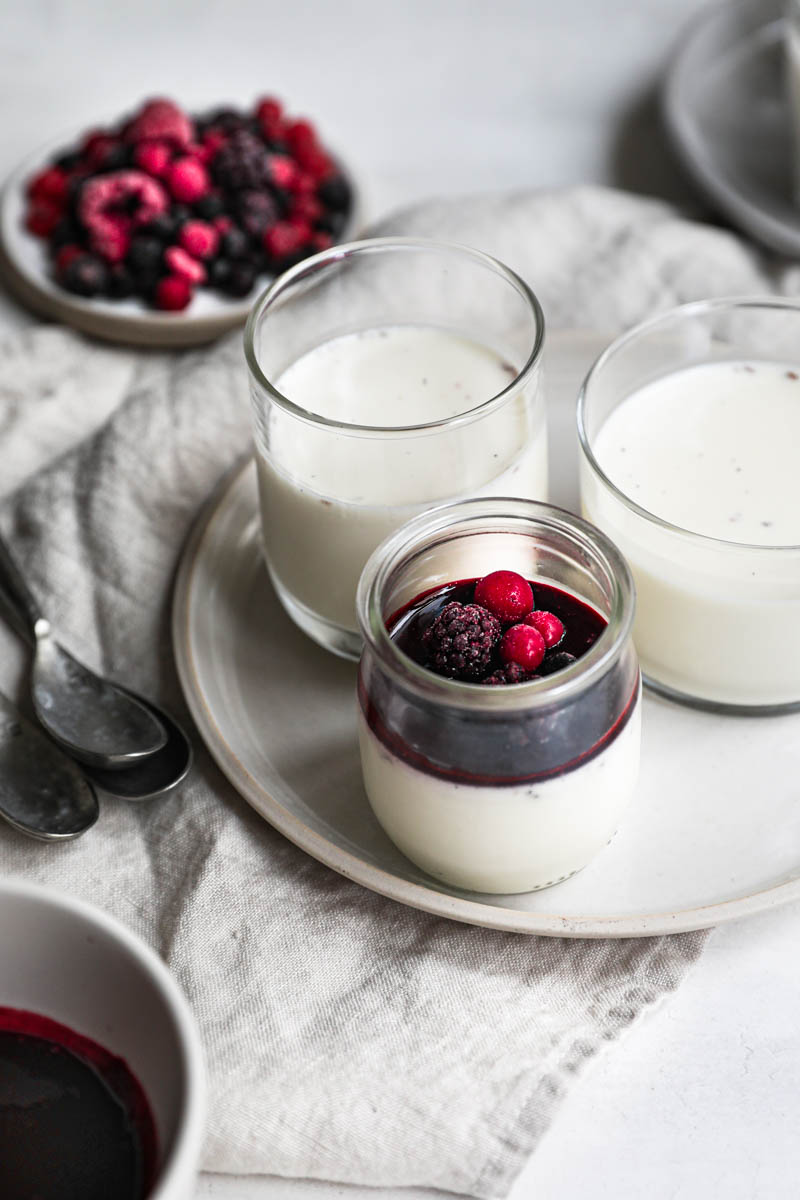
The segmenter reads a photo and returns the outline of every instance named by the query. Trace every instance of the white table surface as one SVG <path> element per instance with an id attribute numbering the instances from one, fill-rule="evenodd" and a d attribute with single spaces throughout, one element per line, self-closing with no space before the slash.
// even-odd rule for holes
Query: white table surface
<path id="1" fill-rule="evenodd" d="M 463 0 L 348 0 L 289 3 L 285 0 L 136 0 L 136 4 L 82 0 L 0 0 L 3 34 L 0 40 L 0 176 L 30 149 L 54 135 L 132 106 L 144 93 L 172 94 L 197 108 L 226 97 L 243 101 L 268 91 L 286 97 L 296 109 L 320 117 L 324 134 L 347 151 L 365 180 L 369 216 L 435 194 L 598 180 L 683 199 L 690 194 L 654 122 L 650 90 L 682 24 L 705 7 L 704 0 Z M 683 987 L 595 1062 L 575 1088 L 511 1193 L 515 1200 L 794 1200 L 800 1190 L 800 955 L 796 949 L 800 907 L 791 907 L 717 930 Z M 422 1200 L 435 1192 L 366 1190 L 302 1181 L 202 1178 L 197 1195 L 218 1200 Z M 5 327 L 28 324 L 29 319 L 0 297 L 0 320 Z"/>

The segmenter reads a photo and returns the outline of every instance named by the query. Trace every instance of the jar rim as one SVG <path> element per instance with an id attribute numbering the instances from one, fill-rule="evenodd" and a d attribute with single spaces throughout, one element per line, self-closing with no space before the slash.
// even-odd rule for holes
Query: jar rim
<path id="1" fill-rule="evenodd" d="M 600 374 L 614 357 L 640 338 L 671 320 L 739 308 L 769 308 L 800 313 L 800 301 L 789 298 L 754 295 L 703 299 L 682 304 L 639 323 L 612 341 L 593 363 L 584 379 L 578 395 L 576 415 L 579 446 L 588 466 L 607 490 L 629 510 L 645 520 L 651 525 L 690 540 L 698 546 L 710 546 L 723 553 L 746 551 L 755 555 L 773 556 L 783 553 L 800 553 L 800 544 L 776 545 L 739 542 L 699 533 L 668 521 L 640 505 L 629 495 L 614 483 L 600 465 L 594 453 L 587 426 L 587 413 L 590 391 Z"/>
<path id="2" fill-rule="evenodd" d="M 279 275 L 260 295 L 251 309 L 244 331 L 244 354 L 252 378 L 274 404 L 299 420 L 346 434 L 387 438 L 431 433 L 468 424 L 501 407 L 526 386 L 539 365 L 544 345 L 545 319 L 539 300 L 524 279 L 499 260 L 475 248 L 457 243 L 424 238 L 384 237 L 342 243 L 307 258 Z M 533 318 L 535 331 L 531 351 L 524 365 L 505 388 L 481 403 L 453 416 L 406 426 L 386 426 L 344 422 L 325 417 L 295 403 L 281 393 L 262 370 L 256 349 L 256 335 L 265 314 L 289 289 L 329 267 L 363 255 L 384 253 L 394 250 L 403 252 L 442 253 L 453 254 L 492 270 L 512 286 L 527 305 Z"/>
<path id="3" fill-rule="evenodd" d="M 441 698 L 454 706 L 496 712 L 519 708 L 546 707 L 569 698 L 603 674 L 614 663 L 630 639 L 635 611 L 635 586 L 628 564 L 614 543 L 601 530 L 567 510 L 546 503 L 510 497 L 491 497 L 445 503 L 415 517 L 388 536 L 369 557 L 360 577 L 356 599 L 357 614 L 364 642 L 395 677 L 420 696 Z M 611 607 L 605 629 L 585 654 L 556 674 L 518 684 L 490 688 L 482 684 L 451 679 L 432 672 L 407 656 L 390 636 L 383 611 L 382 595 L 389 581 L 415 551 L 426 538 L 458 531 L 469 534 L 469 523 L 475 522 L 475 533 L 501 533 L 503 522 L 529 523 L 532 538 L 548 532 L 566 534 L 601 566 L 610 584 Z M 487 522 L 498 522 L 498 529 L 486 528 Z"/>

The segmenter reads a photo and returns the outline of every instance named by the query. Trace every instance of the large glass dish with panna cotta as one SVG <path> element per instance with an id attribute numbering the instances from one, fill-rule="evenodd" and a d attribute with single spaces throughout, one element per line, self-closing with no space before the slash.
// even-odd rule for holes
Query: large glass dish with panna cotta
<path id="1" fill-rule="evenodd" d="M 358 615 L 364 639 L 358 682 L 360 752 L 366 792 L 377 819 L 400 850 L 434 878 L 470 891 L 500 894 L 524 892 L 557 883 L 581 868 L 610 841 L 634 792 L 638 773 L 640 732 L 640 679 L 631 636 L 635 600 L 629 569 L 611 541 L 578 517 L 547 505 L 507 498 L 487 498 L 442 506 L 407 523 L 376 550 L 365 567 L 358 589 Z M 532 584 L 534 603 L 539 589 L 593 615 L 601 631 L 585 654 L 554 674 L 500 687 L 441 676 L 403 650 L 401 614 L 420 599 L 457 581 L 479 580 L 495 571 L 516 572 Z"/>
<path id="2" fill-rule="evenodd" d="M 275 281 L 253 308 L 244 337 L 250 379 L 264 546 L 269 573 L 282 603 L 297 624 L 322 645 L 345 656 L 358 657 L 361 645 L 355 606 L 356 585 L 365 562 L 380 541 L 409 518 L 442 501 L 481 494 L 505 494 L 544 500 L 547 494 L 547 455 L 544 400 L 539 382 L 545 326 L 538 301 L 525 282 L 495 259 L 469 248 L 422 240 L 377 239 L 340 246 L 300 263 Z"/>
<path id="3" fill-rule="evenodd" d="M 578 402 L 582 510 L 584 514 L 616 542 L 629 561 L 638 590 L 634 636 L 646 684 L 676 700 L 721 710 L 767 713 L 800 705 L 800 482 L 796 452 L 800 441 L 800 303 L 773 298 L 733 298 L 693 302 L 647 321 L 613 343 L 596 362 L 585 382 Z"/>

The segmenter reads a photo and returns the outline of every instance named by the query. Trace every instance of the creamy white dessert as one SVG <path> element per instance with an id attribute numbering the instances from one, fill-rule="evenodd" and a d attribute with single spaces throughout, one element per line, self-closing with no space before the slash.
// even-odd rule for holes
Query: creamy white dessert
<path id="1" fill-rule="evenodd" d="M 535 375 L 525 391 L 480 413 L 479 408 L 510 386 L 521 364 L 511 364 L 493 349 L 444 329 L 406 324 L 346 334 L 313 348 L 290 365 L 275 383 L 280 393 L 315 417 L 305 420 L 272 405 L 267 428 L 257 429 L 256 449 L 264 539 L 269 566 L 277 587 L 313 616 L 356 633 L 355 590 L 365 560 L 385 536 L 414 515 L 446 499 L 487 494 L 545 499 L 547 490 L 547 459 L 544 408 Z M 469 414 L 443 427 L 407 433 L 401 427 L 451 420 L 461 414 Z M 383 426 L 384 432 L 371 433 L 361 426 Z M 319 423 L 318 416 L 341 426 Z"/>
<path id="2" fill-rule="evenodd" d="M 611 840 L 634 793 L 639 769 L 640 729 L 640 701 L 638 695 L 623 726 L 603 748 L 582 763 L 552 777 L 517 784 L 495 785 L 456 782 L 415 768 L 380 741 L 359 710 L 359 735 L 363 776 L 370 805 L 390 838 L 407 857 L 436 879 L 467 890 L 497 894 L 509 894 L 539 889 L 561 881 L 583 867 Z"/>
<path id="3" fill-rule="evenodd" d="M 800 443 L 800 368 L 795 363 L 727 361 L 689 367 L 661 377 L 632 393 L 611 412 L 592 442 L 596 460 L 609 479 L 630 500 L 676 530 L 649 520 L 612 493 L 584 461 L 582 465 L 582 497 L 585 514 L 616 542 L 632 568 L 637 590 L 637 611 L 634 636 L 644 675 L 684 695 L 731 705 L 771 705 L 800 700 L 800 577 L 797 553 L 776 548 L 800 546 L 800 487 L 798 483 L 797 448 Z"/>

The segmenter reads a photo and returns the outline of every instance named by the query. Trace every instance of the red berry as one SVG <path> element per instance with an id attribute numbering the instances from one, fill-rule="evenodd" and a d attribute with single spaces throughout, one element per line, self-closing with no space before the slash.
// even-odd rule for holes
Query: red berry
<path id="1" fill-rule="evenodd" d="M 198 160 L 187 157 L 182 157 L 171 163 L 166 173 L 166 181 L 172 195 L 180 203 L 191 204 L 203 197 L 210 189 L 210 180 L 205 167 Z"/>
<path id="2" fill-rule="evenodd" d="M 47 200 L 41 200 L 33 203 L 28 210 L 25 223 L 28 231 L 41 238 L 48 238 L 60 221 L 62 214 L 62 207 Z"/>
<path id="3" fill-rule="evenodd" d="M 563 623 L 555 614 L 541 610 L 530 612 L 524 619 L 524 623 L 538 630 L 545 642 L 547 649 L 555 647 L 562 639 L 565 631 Z"/>
<path id="4" fill-rule="evenodd" d="M 126 256 L 130 247 L 130 233 L 127 223 L 124 219 L 107 217 L 105 221 L 96 224 L 90 231 L 90 242 L 93 250 L 109 262 L 114 263 L 121 262 Z"/>
<path id="5" fill-rule="evenodd" d="M 533 592 L 529 583 L 518 573 L 506 570 L 497 570 L 479 580 L 475 588 L 474 602 L 486 608 L 496 616 L 506 622 L 519 621 L 533 609 Z"/>
<path id="6" fill-rule="evenodd" d="M 223 131 L 211 128 L 202 136 L 202 144 L 208 156 L 208 162 L 212 159 L 218 150 L 228 141 L 228 137 Z"/>
<path id="7" fill-rule="evenodd" d="M 173 275 L 162 278 L 155 287 L 154 302 L 157 308 L 168 311 L 179 311 L 185 309 L 191 301 L 192 295 L 192 286 L 188 279 L 182 276 Z"/>
<path id="8" fill-rule="evenodd" d="M 82 247 L 73 244 L 63 245 L 58 252 L 55 259 L 56 268 L 59 273 L 63 272 L 75 258 L 85 254 L 87 252 Z"/>
<path id="9" fill-rule="evenodd" d="M 333 238 L 328 232 L 322 231 L 313 232 L 310 242 L 315 251 L 319 252 L 329 249 L 333 244 Z"/>
<path id="10" fill-rule="evenodd" d="M 27 191 L 30 198 L 37 201 L 46 200 L 53 203 L 60 204 L 66 199 L 68 188 L 68 175 L 58 167 L 51 167 L 39 173 L 29 182 Z"/>
<path id="11" fill-rule="evenodd" d="M 310 229 L 307 224 L 288 221 L 278 221 L 266 230 L 263 239 L 263 245 L 269 255 L 276 261 L 280 261 L 292 255 L 304 245 L 310 234 Z"/>
<path id="12" fill-rule="evenodd" d="M 297 164 L 289 156 L 275 154 L 269 156 L 269 168 L 271 180 L 276 186 L 286 189 L 290 189 L 298 172 Z"/>
<path id="13" fill-rule="evenodd" d="M 93 171 L 103 167 L 112 151 L 116 149 L 119 143 L 116 138 L 101 130 L 89 134 L 84 141 L 82 150 L 87 166 Z"/>
<path id="14" fill-rule="evenodd" d="M 191 284 L 202 284 L 206 279 L 206 271 L 203 265 L 179 246 L 170 246 L 164 252 L 164 262 L 175 275 L 185 279 Z"/>
<path id="15" fill-rule="evenodd" d="M 319 183 L 335 173 L 335 167 L 331 159 L 322 151 L 313 147 L 309 148 L 301 147 L 296 151 L 298 161 L 303 168 L 308 173 Z"/>
<path id="16" fill-rule="evenodd" d="M 272 97 L 264 97 L 257 104 L 255 111 L 257 118 L 262 125 L 275 126 L 281 121 L 283 113 L 283 107 L 280 101 Z"/>
<path id="17" fill-rule="evenodd" d="M 500 644 L 500 655 L 506 664 L 515 664 L 529 671 L 534 671 L 541 663 L 544 658 L 546 647 L 544 638 L 538 630 L 526 624 L 515 624 L 506 630 Z"/>
<path id="18" fill-rule="evenodd" d="M 302 148 L 310 149 L 316 146 L 316 133 L 311 123 L 305 120 L 298 120 L 287 125 L 285 132 L 285 140 L 295 154 Z"/>
<path id="19" fill-rule="evenodd" d="M 231 218 L 224 214 L 221 215 L 213 219 L 212 225 L 220 235 L 226 233 L 233 227 L 233 222 Z"/>
<path id="20" fill-rule="evenodd" d="M 179 232 L 179 243 L 194 259 L 203 259 L 213 257 L 217 252 L 220 234 L 214 226 L 202 220 L 189 220 L 182 225 Z"/>
<path id="21" fill-rule="evenodd" d="M 193 140 L 194 130 L 191 120 L 181 109 L 170 100 L 162 99 L 154 99 L 147 102 L 125 130 L 126 140 L 136 142 L 144 140 L 164 140 L 181 147 L 185 147 Z"/>
<path id="22" fill-rule="evenodd" d="M 137 166 L 151 175 L 156 177 L 164 175 L 170 163 L 172 156 L 172 151 L 166 141 L 149 140 L 138 143 L 135 148 L 133 157 Z"/>
<path id="23" fill-rule="evenodd" d="M 316 222 L 323 213 L 323 207 L 320 201 L 313 195 L 299 195 L 293 198 L 290 211 L 290 217 L 292 220 L 299 218 L 311 223 Z"/>
<path id="24" fill-rule="evenodd" d="M 315 178 L 307 172 L 299 169 L 296 173 L 291 185 L 290 190 L 296 195 L 302 196 L 315 194 L 317 189 L 317 182 Z"/>

